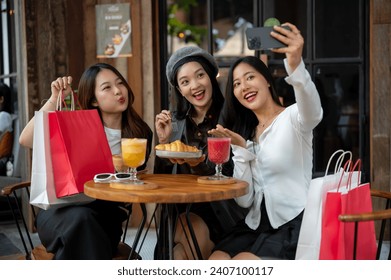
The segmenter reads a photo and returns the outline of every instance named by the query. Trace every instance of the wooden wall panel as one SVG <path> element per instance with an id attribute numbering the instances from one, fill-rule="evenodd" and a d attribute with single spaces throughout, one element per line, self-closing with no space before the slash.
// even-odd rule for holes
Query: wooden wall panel
<path id="1" fill-rule="evenodd" d="M 390 24 L 391 22 L 391 8 L 390 1 L 388 0 L 373 0 L 373 23 L 376 24 Z"/>
<path id="2" fill-rule="evenodd" d="M 87 0 L 82 3 L 84 12 L 83 29 L 79 29 L 83 32 L 84 46 L 84 66 L 85 68 L 97 62 L 105 62 L 115 66 L 128 81 L 135 95 L 135 101 L 133 105 L 137 112 L 141 115 L 143 115 L 143 87 L 142 78 L 143 74 L 142 59 L 141 28 L 141 5 L 139 0 L 122 0 L 118 1 L 106 0 Z M 96 30 L 95 5 L 100 4 L 116 4 L 118 3 L 130 3 L 132 27 L 132 32 L 131 36 L 132 44 L 132 57 L 124 58 L 96 58 Z"/>
<path id="3" fill-rule="evenodd" d="M 26 1 L 26 25 L 27 47 L 27 60 L 28 90 L 29 110 L 28 114 L 31 119 L 33 113 L 41 107 L 41 101 L 50 97 L 50 82 L 57 77 L 68 73 L 66 30 L 64 23 L 66 15 L 65 10 L 64 0 L 53 0 L 51 1 L 39 0 L 33 1 Z"/>
<path id="4" fill-rule="evenodd" d="M 370 40 L 370 82 L 371 112 L 370 116 L 371 128 L 371 182 L 373 187 L 389 191 L 391 188 L 390 174 L 391 170 L 390 160 L 391 156 L 391 131 L 390 127 L 391 111 L 391 96 L 390 92 L 391 86 L 390 70 L 391 60 L 391 43 L 390 39 L 391 25 L 391 15 L 390 10 L 391 5 L 388 1 L 380 0 L 373 0 L 371 4 Z"/>
<path id="5" fill-rule="evenodd" d="M 369 26 L 370 30 L 370 48 L 369 52 L 370 56 L 370 61 L 369 65 L 370 71 L 370 129 L 370 148 L 371 160 L 370 164 L 371 168 L 371 187 L 377 189 L 391 191 L 391 131 L 390 127 L 391 113 L 391 54 L 391 42 L 390 38 L 391 28 L 391 2 L 387 0 L 371 0 L 370 5 L 370 22 Z M 385 201 L 375 200 L 373 205 L 374 209 L 382 209 Z M 390 240 L 390 233 L 387 227 L 386 232 L 386 239 Z"/>
<path id="6" fill-rule="evenodd" d="M 80 28 L 83 26 L 84 18 L 83 1 L 66 0 L 66 9 L 65 28 L 67 31 L 65 35 L 66 36 L 67 48 L 68 74 L 74 78 L 73 85 L 74 88 L 77 88 L 79 78 L 82 74 L 85 68 L 85 61 L 84 56 L 85 42 L 86 44 L 84 33 L 82 32 L 83 28 Z"/>

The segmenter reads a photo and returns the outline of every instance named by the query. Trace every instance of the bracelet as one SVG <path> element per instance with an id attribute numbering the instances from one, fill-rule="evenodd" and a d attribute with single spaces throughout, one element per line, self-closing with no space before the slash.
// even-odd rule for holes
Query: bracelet
<path id="1" fill-rule="evenodd" d="M 50 100 L 50 98 L 48 99 L 44 99 L 41 101 L 41 105 L 47 102 L 51 103 L 53 105 L 57 105 L 55 103 Z"/>

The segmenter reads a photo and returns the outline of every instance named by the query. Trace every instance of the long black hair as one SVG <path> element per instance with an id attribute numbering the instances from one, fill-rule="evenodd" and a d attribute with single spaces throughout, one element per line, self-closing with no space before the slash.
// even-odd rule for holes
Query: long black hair
<path id="1" fill-rule="evenodd" d="M 178 88 L 178 83 L 176 77 L 178 71 L 183 64 L 193 61 L 200 63 L 209 77 L 212 85 L 212 103 L 211 108 L 217 112 L 221 112 L 220 111 L 224 102 L 224 97 L 219 86 L 217 79 L 212 66 L 207 60 L 202 57 L 198 56 L 193 56 L 191 57 L 187 57 L 185 61 L 184 60 L 176 70 L 175 68 L 174 77 L 175 77 L 174 82 L 174 87 L 172 87 L 174 94 L 173 98 L 174 98 L 174 108 L 172 108 L 172 111 L 175 112 L 177 120 L 180 120 L 185 118 L 188 111 L 193 105 L 185 98 L 183 97 Z"/>
<path id="2" fill-rule="evenodd" d="M 274 79 L 266 65 L 258 58 L 254 56 L 247 56 L 237 59 L 231 66 L 229 70 L 227 82 L 224 106 L 221 113 L 222 125 L 227 128 L 241 135 L 245 139 L 252 139 L 255 135 L 255 129 L 259 122 L 254 112 L 242 105 L 237 99 L 234 94 L 233 83 L 233 72 L 240 63 L 245 63 L 251 66 L 261 74 L 266 80 L 270 86 L 269 88 L 273 101 L 278 105 L 282 106 L 275 88 Z"/>

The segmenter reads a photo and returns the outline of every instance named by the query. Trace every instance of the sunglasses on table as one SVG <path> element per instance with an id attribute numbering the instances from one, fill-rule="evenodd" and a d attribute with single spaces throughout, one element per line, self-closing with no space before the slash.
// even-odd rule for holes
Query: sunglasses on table
<path id="1" fill-rule="evenodd" d="M 129 173 L 102 173 L 100 174 L 96 174 L 93 179 L 95 183 L 106 183 L 114 181 L 112 180 L 119 181 L 123 181 L 127 180 L 131 178 L 131 174 Z"/>

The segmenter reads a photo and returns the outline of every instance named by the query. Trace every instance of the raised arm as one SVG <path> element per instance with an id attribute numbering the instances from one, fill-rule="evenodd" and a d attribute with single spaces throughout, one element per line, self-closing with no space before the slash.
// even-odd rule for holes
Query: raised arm
<path id="1" fill-rule="evenodd" d="M 286 23 L 282 25 L 290 26 L 290 31 L 278 26 L 273 27 L 275 30 L 281 33 L 273 32 L 270 34 L 287 45 L 285 48 L 273 49 L 273 52 L 282 53 L 286 54 L 286 59 L 284 59 L 284 64 L 287 71 L 288 75 L 285 79 L 287 83 L 293 86 L 295 93 L 296 102 L 298 107 L 300 116 L 299 120 L 303 126 L 302 127 L 307 130 L 312 130 L 321 121 L 323 114 L 321 106 L 320 97 L 315 85 L 312 80 L 310 75 L 306 69 L 302 57 L 303 48 L 304 44 L 304 40 L 300 32 L 294 24 Z"/>
<path id="2" fill-rule="evenodd" d="M 68 76 L 66 77 L 58 78 L 51 83 L 51 96 L 45 103 L 41 108 L 40 111 L 54 111 L 56 108 L 56 103 L 61 90 L 64 90 L 64 96 L 66 96 L 72 91 L 70 86 L 72 82 L 72 76 Z M 19 143 L 23 146 L 28 148 L 32 148 L 33 146 L 34 121 L 34 116 L 28 123 L 22 131 L 19 138 Z"/>

